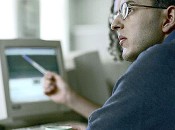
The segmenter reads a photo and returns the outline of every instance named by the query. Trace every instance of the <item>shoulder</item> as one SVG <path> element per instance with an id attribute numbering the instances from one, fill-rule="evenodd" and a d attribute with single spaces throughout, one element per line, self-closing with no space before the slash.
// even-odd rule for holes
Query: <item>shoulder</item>
<path id="1" fill-rule="evenodd" d="M 168 102 L 163 102 L 167 99 L 173 99 L 170 101 L 174 102 L 174 96 L 173 84 L 175 84 L 175 79 L 174 81 L 175 73 L 175 47 L 174 43 L 170 44 L 159 44 L 152 47 L 141 53 L 135 62 L 131 64 L 127 71 L 118 81 L 112 95 L 103 106 L 103 107 L 93 113 L 89 119 L 89 129 L 93 128 L 97 130 L 114 129 L 132 129 L 130 128 L 137 129 L 146 128 L 146 125 L 142 125 L 147 121 L 147 115 L 149 118 L 148 110 L 151 116 L 156 118 L 158 114 L 163 113 L 162 110 L 167 110 L 160 104 L 166 104 L 163 106 L 168 106 Z M 162 97 L 166 99 L 162 100 Z M 159 109 L 161 105 L 162 109 Z M 104 121 L 106 123 L 100 123 Z M 154 125 L 153 123 L 148 125 Z M 169 89 L 166 88 L 169 87 Z M 149 122 L 152 123 L 154 122 Z"/>
<path id="2" fill-rule="evenodd" d="M 128 90 L 130 87 L 131 89 L 131 91 L 137 90 L 138 91 L 140 90 L 141 92 L 145 91 L 145 88 L 155 89 L 156 88 L 152 86 L 157 86 L 161 85 L 161 83 L 165 84 L 166 80 L 170 82 L 172 78 L 171 77 L 175 76 L 175 40 L 174 42 L 166 44 L 158 44 L 154 46 L 151 47 L 140 54 L 136 60 L 136 61 L 131 64 L 126 72 L 117 82 L 114 88 L 114 91 L 112 92 L 115 92 L 117 88 L 124 89 L 126 86 Z"/>
<path id="3" fill-rule="evenodd" d="M 163 67 L 163 68 L 167 68 L 167 66 L 174 66 L 175 60 L 175 40 L 174 42 L 172 41 L 171 43 L 157 44 L 149 48 L 141 53 L 136 60 L 136 61 L 131 64 L 126 73 L 130 73 L 131 72 L 135 73 L 135 72 L 139 73 L 140 72 L 145 73 L 150 72 L 154 72 L 159 69 Z"/>
<path id="4" fill-rule="evenodd" d="M 135 66 L 142 65 L 147 64 L 145 65 L 149 65 L 162 64 L 160 65 L 166 64 L 168 64 L 164 62 L 167 62 L 171 60 L 170 58 L 175 58 L 174 56 L 175 54 L 175 40 L 168 43 L 165 43 L 157 44 L 149 48 L 141 53 L 136 60 L 132 65 L 131 68 Z"/>

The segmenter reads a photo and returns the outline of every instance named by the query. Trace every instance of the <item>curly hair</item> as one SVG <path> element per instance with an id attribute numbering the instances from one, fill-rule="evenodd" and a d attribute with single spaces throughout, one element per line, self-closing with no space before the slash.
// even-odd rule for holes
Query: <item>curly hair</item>
<path id="1" fill-rule="evenodd" d="M 114 61 L 121 61 L 123 60 L 122 55 L 122 49 L 120 45 L 119 44 L 118 36 L 117 35 L 116 31 L 111 30 L 111 25 L 113 20 L 112 15 L 113 14 L 114 2 L 116 0 L 113 0 L 112 5 L 110 11 L 109 19 L 108 20 L 109 34 L 109 39 L 110 41 L 108 49 L 109 53 L 114 57 Z"/>

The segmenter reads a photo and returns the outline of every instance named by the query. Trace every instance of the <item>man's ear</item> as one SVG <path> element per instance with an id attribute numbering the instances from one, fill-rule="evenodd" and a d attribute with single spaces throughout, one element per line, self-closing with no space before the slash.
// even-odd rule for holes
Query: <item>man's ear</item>
<path id="1" fill-rule="evenodd" d="M 170 33 L 171 31 L 175 29 L 175 6 L 169 6 L 164 12 L 164 17 L 165 15 L 164 19 L 165 17 L 163 24 L 162 29 L 164 33 Z"/>

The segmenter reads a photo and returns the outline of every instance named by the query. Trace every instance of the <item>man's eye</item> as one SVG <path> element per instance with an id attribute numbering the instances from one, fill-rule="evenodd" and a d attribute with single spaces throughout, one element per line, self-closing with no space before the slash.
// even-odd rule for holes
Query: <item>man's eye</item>
<path id="1" fill-rule="evenodd" d="M 128 13 L 129 15 L 132 11 L 132 8 L 128 8 Z"/>

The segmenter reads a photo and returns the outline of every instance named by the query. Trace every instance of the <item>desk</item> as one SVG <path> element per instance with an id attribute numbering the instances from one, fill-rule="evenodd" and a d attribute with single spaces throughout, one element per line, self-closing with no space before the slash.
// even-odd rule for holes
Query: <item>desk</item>
<path id="1" fill-rule="evenodd" d="M 35 126 L 21 128 L 15 129 L 12 130 L 45 130 L 45 126 L 61 125 L 67 125 L 71 126 L 76 130 L 86 130 L 87 124 L 86 123 L 78 122 L 59 122 L 55 123 L 51 123 Z"/>

